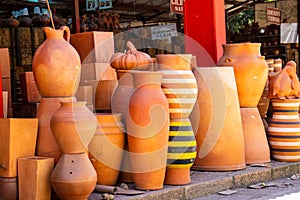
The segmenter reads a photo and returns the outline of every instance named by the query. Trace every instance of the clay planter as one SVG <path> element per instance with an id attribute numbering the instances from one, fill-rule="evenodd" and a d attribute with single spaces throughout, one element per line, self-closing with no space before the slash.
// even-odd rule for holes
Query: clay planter
<path id="1" fill-rule="evenodd" d="M 195 78 L 190 68 L 192 55 L 188 54 L 162 54 L 160 55 L 156 55 L 156 58 L 158 66 L 158 71 L 163 73 L 162 88 L 167 98 L 169 103 L 170 113 L 170 118 L 188 118 L 193 108 L 197 98 L 197 83 Z"/>
<path id="2" fill-rule="evenodd" d="M 271 149 L 271 155 L 275 160 L 287 162 L 296 162 L 300 160 L 300 121 L 298 111 L 299 109 L 300 99 L 271 99 L 272 106 L 273 110 L 273 116 L 269 122 L 268 131 L 268 139 Z"/>
<path id="3" fill-rule="evenodd" d="M 150 72 L 134 71 L 136 72 L 131 72 L 133 76 L 134 87 L 135 89 L 129 101 L 129 113 L 126 120 L 127 126 L 128 144 L 130 155 L 130 159 L 133 175 L 134 182 L 137 189 L 148 190 L 155 190 L 163 188 L 163 184 L 165 175 L 166 167 L 168 141 L 169 127 L 169 113 L 167 100 L 161 88 L 162 73 L 156 72 Z"/>
<path id="4" fill-rule="evenodd" d="M 56 193 L 61 199 L 66 200 L 86 200 L 95 188 L 97 179 L 97 174 L 86 153 L 81 153 L 77 154 L 63 154 L 60 159 L 53 171 L 50 180 L 53 188 Z"/>
<path id="5" fill-rule="evenodd" d="M 188 184 L 191 182 L 190 175 L 190 169 L 194 162 L 196 157 L 196 142 L 193 130 L 190 122 L 188 118 L 182 119 L 170 119 L 170 127 L 168 149 L 168 154 L 166 174 L 164 183 L 172 185 L 179 185 Z"/>
<path id="6" fill-rule="evenodd" d="M 46 97 L 70 97 L 75 95 L 79 84 L 81 71 L 81 63 L 80 58 L 76 50 L 69 43 L 70 35 L 70 31 L 67 26 L 63 26 L 58 30 L 53 29 L 49 27 L 43 27 L 44 31 L 46 35 L 46 40 L 40 46 L 35 53 L 32 62 L 32 70 L 34 74 L 34 78 L 38 89 L 41 96 Z M 66 36 L 66 41 L 64 38 L 64 33 Z"/>
<path id="7" fill-rule="evenodd" d="M 95 91 L 95 110 L 97 111 L 101 111 L 110 112 L 111 110 L 112 95 L 114 91 L 117 86 L 118 82 L 117 80 L 99 80 L 97 87 Z"/>
<path id="8" fill-rule="evenodd" d="M 38 134 L 37 138 L 36 155 L 40 156 L 49 157 L 53 157 L 54 159 L 55 164 L 57 163 L 62 153 L 62 151 L 53 134 L 50 125 L 50 121 L 54 113 L 61 107 L 61 103 L 59 102 L 67 101 L 65 102 L 75 101 L 75 97 L 57 98 L 50 98 L 42 97 L 39 106 L 38 112 L 36 117 L 38 118 Z"/>
<path id="9" fill-rule="evenodd" d="M 86 102 L 82 101 L 76 101 L 72 102 L 61 102 L 61 107 L 56 111 L 51 119 L 50 123 L 51 129 L 54 135 L 54 136 L 62 150 L 63 153 L 76 153 L 87 152 L 88 145 L 94 134 L 96 130 L 97 126 L 97 121 L 94 114 L 86 107 Z"/>
<path id="10" fill-rule="evenodd" d="M 263 92 L 266 82 L 268 78 L 268 66 L 264 58 L 260 53 L 260 43 L 238 43 L 236 44 L 223 44 L 223 55 L 216 64 L 219 66 L 233 66 L 235 76 L 239 99 L 240 107 L 256 107 Z"/>
<path id="11" fill-rule="evenodd" d="M 34 156 L 35 152 L 38 126 L 38 119 L 34 118 L 8 118 L 4 119 L 0 119 L 0 177 L 17 177 L 17 159 L 23 157 Z"/>
<path id="12" fill-rule="evenodd" d="M 0 177 L 0 199 L 3 200 L 17 200 L 18 198 L 18 189 L 17 184 L 18 186 L 17 178 L 4 178 Z"/>
<path id="13" fill-rule="evenodd" d="M 198 95 L 197 102 L 190 117 L 197 142 L 197 156 L 192 168 L 198 170 L 226 171 L 243 169 L 246 167 L 245 162 L 245 153 L 243 131 L 241 116 L 237 91 L 233 69 L 232 67 L 212 67 L 206 68 L 202 67 L 198 67 L 193 69 L 198 85 Z"/>
<path id="14" fill-rule="evenodd" d="M 125 138 L 123 122 L 122 124 L 121 119 L 121 114 L 102 114 L 98 113 L 96 117 L 98 121 L 98 127 L 88 147 L 89 149 L 89 157 L 97 173 L 97 184 L 102 185 L 114 185 L 116 184 L 120 168 L 124 149 Z M 112 154 L 114 158 L 112 160 Z"/>
<path id="15" fill-rule="evenodd" d="M 252 107 L 254 108 L 240 108 L 242 120 L 243 127 L 243 131 L 245 146 L 245 160 L 246 164 L 250 164 L 265 163 L 270 162 L 270 152 L 265 130 L 262 120 L 257 107 Z"/>
<path id="16" fill-rule="evenodd" d="M 18 158 L 18 177 L 19 195 L 19 199 L 22 200 L 32 199 L 33 200 L 51 200 L 51 193 L 50 176 L 54 167 L 54 158 L 40 157 L 28 157 L 24 158 Z"/>
<path id="17" fill-rule="evenodd" d="M 129 100 L 134 90 L 132 76 L 129 70 L 116 70 L 118 80 L 118 84 L 112 95 L 112 100 L 111 105 L 112 113 L 121 113 L 122 115 L 122 121 L 126 126 L 126 117 L 128 112 L 128 108 Z"/>

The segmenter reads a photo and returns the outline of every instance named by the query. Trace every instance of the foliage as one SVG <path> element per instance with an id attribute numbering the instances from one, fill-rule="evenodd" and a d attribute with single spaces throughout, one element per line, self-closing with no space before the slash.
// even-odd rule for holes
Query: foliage
<path id="1" fill-rule="evenodd" d="M 251 8 L 246 10 L 245 10 L 231 17 L 227 20 L 227 26 L 229 30 L 230 31 L 234 33 L 240 33 L 240 30 L 245 28 L 245 26 L 251 26 L 254 21 L 254 7 Z"/>

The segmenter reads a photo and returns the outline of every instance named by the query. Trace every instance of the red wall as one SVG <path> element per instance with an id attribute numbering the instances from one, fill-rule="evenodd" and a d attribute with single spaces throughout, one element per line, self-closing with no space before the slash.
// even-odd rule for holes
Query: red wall
<path id="1" fill-rule="evenodd" d="M 216 0 L 185 0 L 184 19 L 184 32 L 186 37 L 185 42 L 186 49 L 186 53 L 191 53 L 197 56 L 198 66 L 215 66 L 217 60 L 221 57 L 223 53 L 222 44 L 226 44 L 226 37 L 225 12 L 224 1 Z"/>

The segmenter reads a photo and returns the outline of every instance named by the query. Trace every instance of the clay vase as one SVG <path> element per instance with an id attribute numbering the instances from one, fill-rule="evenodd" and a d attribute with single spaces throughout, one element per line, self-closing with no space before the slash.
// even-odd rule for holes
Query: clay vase
<path id="1" fill-rule="evenodd" d="M 121 113 L 122 115 L 122 121 L 126 126 L 126 117 L 128 112 L 128 108 L 129 100 L 134 90 L 133 84 L 132 75 L 129 70 L 116 70 L 118 82 L 118 84 L 113 93 L 112 96 L 111 108 L 113 113 Z"/>
<path id="2" fill-rule="evenodd" d="M 267 138 L 265 128 L 260 115 L 257 107 L 254 107 L 250 108 L 240 108 L 243 128 L 244 141 L 245 145 L 245 160 L 246 164 L 250 164 L 267 163 L 271 161 L 270 158 L 270 152 Z"/>
<path id="3" fill-rule="evenodd" d="M 278 161 L 291 162 L 296 162 L 300 160 L 300 121 L 298 111 L 299 109 L 300 99 L 271 99 L 272 109 L 273 107 L 273 113 L 272 117 L 269 122 L 268 131 L 268 139 L 271 149 L 271 157 Z"/>
<path id="4" fill-rule="evenodd" d="M 37 138 L 36 155 L 41 156 L 49 157 L 53 157 L 54 159 L 55 164 L 57 163 L 62 153 L 62 151 L 54 136 L 50 126 L 50 121 L 54 113 L 61 107 L 61 103 L 59 103 L 63 101 L 68 102 L 75 101 L 75 97 L 59 98 L 50 98 L 42 97 L 39 106 L 38 112 L 36 117 L 38 118 L 38 133 Z"/>
<path id="5" fill-rule="evenodd" d="M 197 98 L 197 93 L 198 93 L 196 80 L 191 70 L 190 70 L 192 55 L 190 54 L 160 54 L 156 56 L 156 61 L 158 65 L 158 71 L 163 73 L 162 88 L 167 98 L 169 103 L 170 113 L 170 118 L 188 118 L 193 108 Z"/>
<path id="6" fill-rule="evenodd" d="M 197 156 L 192 168 L 196 170 L 223 171 L 238 170 L 246 168 L 245 159 L 245 153 L 243 131 L 241 116 L 233 68 L 231 67 L 195 67 L 193 71 L 197 80 L 198 88 L 198 95 L 197 102 L 190 116 L 191 121 L 197 143 Z"/>
<path id="7" fill-rule="evenodd" d="M 78 154 L 63 154 L 60 159 L 53 171 L 50 178 L 51 183 L 54 190 L 61 199 L 66 200 L 86 200 L 93 191 L 96 185 L 97 178 L 97 174 L 86 153 L 80 153 Z"/>
<path id="8" fill-rule="evenodd" d="M 237 43 L 235 44 L 223 44 L 223 53 L 222 57 L 218 60 L 217 65 L 221 67 L 222 66 L 233 66 L 237 87 L 240 107 L 256 107 L 263 92 L 266 82 L 268 78 L 268 66 L 264 58 L 260 53 L 260 43 Z"/>
<path id="9" fill-rule="evenodd" d="M 16 177 L 12 178 L 4 178 L 0 177 L 0 199 L 3 200 L 17 200 L 18 198 L 18 184 L 17 179 Z"/>
<path id="10" fill-rule="evenodd" d="M 181 119 L 170 119 L 170 127 L 168 149 L 168 154 L 166 174 L 164 183 L 171 185 L 179 185 L 188 184 L 191 182 L 190 175 L 190 169 L 194 162 L 196 157 L 196 142 L 194 134 L 189 118 L 185 118 Z"/>
<path id="11" fill-rule="evenodd" d="M 95 115 L 98 121 L 98 127 L 88 147 L 89 149 L 89 157 L 97 173 L 97 184 L 102 185 L 108 185 L 112 186 L 116 184 L 118 177 L 123 155 L 125 140 L 124 128 L 123 124 L 121 120 L 121 114 L 99 113 Z M 114 158 L 112 160 L 112 154 Z"/>
<path id="12" fill-rule="evenodd" d="M 162 189 L 165 176 L 167 156 L 169 128 L 169 112 L 167 100 L 161 88 L 162 74 L 163 73 L 146 71 L 132 71 L 134 87 L 135 89 L 129 101 L 129 112 L 126 119 L 128 139 L 128 145 L 133 176 L 135 187 L 142 190 L 155 190 Z"/>
<path id="13" fill-rule="evenodd" d="M 46 97 L 68 97 L 75 96 L 79 84 L 81 71 L 81 63 L 80 58 L 76 50 L 71 46 L 69 42 L 70 36 L 70 29 L 66 26 L 62 26 L 58 31 L 49 27 L 43 27 L 44 31 L 46 35 L 46 39 L 40 46 L 35 53 L 32 62 L 32 70 L 34 74 L 34 78 L 38 89 L 41 96 Z M 64 34 L 67 37 L 64 40 Z"/>
<path id="14" fill-rule="evenodd" d="M 89 142 L 90 142 L 96 130 L 97 126 L 97 120 L 95 116 L 86 106 L 86 102 L 82 101 L 75 101 L 71 102 L 61 102 L 61 106 L 53 115 L 50 121 L 50 126 L 54 136 L 60 146 L 63 153 L 76 153 L 87 152 Z"/>

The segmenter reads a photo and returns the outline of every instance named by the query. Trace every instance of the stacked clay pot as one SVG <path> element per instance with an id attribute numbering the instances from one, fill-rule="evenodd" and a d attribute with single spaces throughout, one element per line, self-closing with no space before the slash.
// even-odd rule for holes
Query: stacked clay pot
<path id="1" fill-rule="evenodd" d="M 133 75 L 134 91 L 129 101 L 128 116 L 127 114 L 126 122 L 131 169 L 135 186 L 137 189 L 148 190 L 155 190 L 162 189 L 165 177 L 168 146 L 169 128 L 169 109 L 167 100 L 161 88 L 162 77 L 162 73 L 146 71 L 131 71 L 132 75 Z"/>
<path id="2" fill-rule="evenodd" d="M 190 175 L 190 169 L 194 162 L 196 155 L 196 142 L 191 124 L 189 120 L 189 116 L 193 108 L 197 98 L 197 93 L 198 93 L 196 80 L 190 68 L 192 55 L 188 54 L 158 54 L 156 58 L 159 72 L 163 73 L 162 90 L 163 88 L 164 93 L 168 100 L 170 112 L 169 142 L 168 145 L 168 155 L 166 175 L 164 183 L 172 185 L 183 185 L 191 182 Z"/>
<path id="3" fill-rule="evenodd" d="M 242 118 L 245 147 L 245 158 L 246 164 L 265 163 L 270 161 L 270 154 L 264 126 L 257 107 L 264 90 L 268 76 L 268 65 L 264 58 L 260 53 L 260 43 L 248 43 L 224 44 L 223 47 L 223 54 L 216 65 L 221 66 L 233 66 L 237 88 L 241 113 Z M 248 128 L 249 124 L 247 122 L 249 118 L 257 121 L 252 123 L 259 127 L 254 130 Z M 260 148 L 254 148 L 256 143 L 260 143 Z M 263 156 L 261 152 L 265 152 Z"/>
<path id="4" fill-rule="evenodd" d="M 296 72 L 296 63 L 293 61 L 289 61 L 283 69 L 274 75 L 269 77 L 269 92 L 268 96 L 271 100 L 272 110 L 272 117 L 268 123 L 268 139 L 270 144 L 271 150 L 271 154 L 274 159 L 279 161 L 290 162 L 295 162 L 300 160 L 300 129 L 299 108 L 300 100 L 299 87 L 300 87 L 298 79 Z"/>
<path id="5" fill-rule="evenodd" d="M 40 154 L 44 153 L 41 141 L 44 135 L 48 137 L 48 141 L 53 143 L 51 149 L 48 148 L 46 153 L 51 155 L 51 151 L 58 151 L 57 145 L 61 148 L 62 155 L 53 155 L 58 161 L 51 175 L 51 182 L 54 190 L 61 199 L 87 199 L 92 192 L 96 184 L 97 179 L 97 175 L 88 157 L 87 151 L 88 145 L 94 134 L 97 126 L 97 121 L 94 115 L 86 106 L 86 102 L 77 102 L 74 96 L 77 91 L 80 79 L 81 67 L 81 63 L 80 58 L 77 52 L 69 43 L 70 35 L 70 31 L 68 27 L 64 26 L 57 30 L 47 27 L 43 28 L 47 38 L 37 50 L 34 56 L 32 64 L 33 72 L 36 84 L 40 94 L 44 99 L 42 107 L 45 112 L 39 112 L 39 122 L 44 124 L 44 128 L 39 130 L 47 130 L 47 134 L 40 133 L 40 140 L 38 140 Z M 54 144 L 54 137 L 57 144 Z M 50 111 L 47 111 L 47 106 Z"/>

